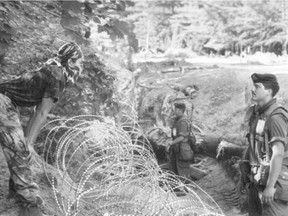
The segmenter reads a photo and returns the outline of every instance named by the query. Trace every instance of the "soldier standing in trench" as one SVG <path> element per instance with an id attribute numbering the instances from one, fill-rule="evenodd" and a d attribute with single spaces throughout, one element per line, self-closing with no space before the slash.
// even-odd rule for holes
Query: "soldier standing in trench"
<path id="1" fill-rule="evenodd" d="M 249 183 L 248 192 L 249 216 L 287 216 L 288 212 L 288 135 L 288 112 L 282 107 L 278 105 L 275 96 L 280 88 L 275 75 L 271 74 L 258 74 L 254 73 L 251 77 L 254 84 L 254 88 L 252 92 L 252 100 L 257 103 L 248 110 L 249 116 L 249 132 L 247 136 L 249 144 L 245 157 L 245 159 L 249 161 L 248 168 L 251 172 L 246 181 Z M 241 172 L 244 176 L 245 180 L 245 172 Z M 243 171 L 243 162 L 241 166 Z"/>
<path id="2" fill-rule="evenodd" d="M 74 82 L 81 73 L 82 69 L 83 54 L 80 47 L 73 42 L 69 42 L 60 47 L 56 57 L 47 61 L 43 67 L 35 71 L 26 73 L 16 79 L 0 84 L 0 143 L 7 162 L 10 173 L 9 186 L 9 196 L 15 198 L 21 207 L 20 216 L 34 216 L 43 215 L 39 208 L 42 203 L 42 199 L 39 194 L 39 188 L 37 184 L 33 182 L 32 177 L 31 163 L 33 148 L 33 144 L 40 130 L 41 126 L 45 123 L 48 114 L 59 98 L 69 81 Z M 30 117 L 25 131 L 23 131 L 19 118 L 19 114 L 18 107 L 35 107 L 36 107 L 34 114 Z"/>
<path id="3" fill-rule="evenodd" d="M 163 120 L 163 125 L 166 126 L 171 126 L 171 110 L 173 109 L 173 105 L 171 104 L 177 103 L 181 103 L 185 104 L 185 113 L 191 122 L 193 121 L 193 115 L 194 107 L 193 100 L 197 95 L 197 93 L 199 89 L 197 85 L 188 85 L 184 87 L 168 84 L 170 85 L 167 84 L 170 88 L 174 90 L 174 93 L 171 95 L 166 95 L 163 101 L 162 109 L 161 113 Z"/>
<path id="4" fill-rule="evenodd" d="M 197 93 L 199 89 L 197 85 L 188 85 L 184 87 L 172 85 L 169 85 L 170 88 L 177 92 L 177 96 L 176 97 L 173 102 L 178 103 L 184 103 L 186 107 L 185 113 L 189 118 L 192 122 L 194 107 L 194 105 L 192 101 L 197 95 Z M 178 95 L 180 93 L 181 93 L 185 96 L 183 97 L 182 95 L 182 97 Z"/>
<path id="5" fill-rule="evenodd" d="M 183 176 L 189 178 L 191 173 L 190 165 L 194 159 L 194 153 L 192 149 L 193 144 L 190 139 L 191 133 L 191 122 L 185 114 L 185 104 L 181 103 L 174 104 L 175 108 L 174 113 L 175 117 L 171 132 L 172 138 L 172 142 L 167 146 L 170 146 L 169 153 L 170 151 L 170 160 L 165 164 L 161 165 L 161 168 L 165 170 L 169 170 L 178 175 Z"/>

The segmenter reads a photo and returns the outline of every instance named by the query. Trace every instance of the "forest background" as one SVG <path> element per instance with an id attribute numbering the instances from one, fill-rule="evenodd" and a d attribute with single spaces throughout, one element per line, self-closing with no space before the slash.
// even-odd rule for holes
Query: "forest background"
<path id="1" fill-rule="evenodd" d="M 281 89 L 278 95 L 283 105 L 287 105 L 287 88 L 288 77 L 283 75 L 287 71 L 288 27 L 288 0 L 183 0 L 171 1 L 135 0 L 131 1 L 111 0 L 45 1 L 23 1 L 0 1 L 0 81 L 8 80 L 28 71 L 34 70 L 42 65 L 45 61 L 54 56 L 60 46 L 67 41 L 75 41 L 82 47 L 85 57 L 84 72 L 76 83 L 68 88 L 48 119 L 59 117 L 64 119 L 80 115 L 106 115 L 117 119 L 121 109 L 132 115 L 140 124 L 146 124 L 146 129 L 155 124 L 165 96 L 171 90 L 164 84 L 170 81 L 184 86 L 192 83 L 200 86 L 198 97 L 194 100 L 195 106 L 194 123 L 198 125 L 203 132 L 238 135 L 243 132 L 241 124 L 247 106 L 246 95 L 251 72 L 269 72 L 278 73 Z M 22 109 L 24 123 L 32 110 Z M 160 71 L 179 70 L 180 71 L 166 76 Z M 193 68 L 184 75 L 180 73 L 183 67 Z M 127 120 L 125 113 L 119 118 L 122 122 Z M 214 190 L 216 197 L 220 194 Z M 137 69 L 142 69 L 138 75 Z"/>

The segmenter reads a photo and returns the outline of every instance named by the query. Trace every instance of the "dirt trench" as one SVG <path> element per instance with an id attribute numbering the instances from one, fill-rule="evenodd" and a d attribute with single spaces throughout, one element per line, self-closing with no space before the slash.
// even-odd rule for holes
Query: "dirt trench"
<path id="1" fill-rule="evenodd" d="M 257 67 L 229 66 L 202 65 L 194 66 L 194 69 L 182 73 L 178 72 L 161 75 L 158 70 L 163 69 L 162 66 L 152 64 L 152 66 L 145 66 L 147 71 L 140 76 L 139 80 L 141 85 L 145 85 L 138 89 L 140 93 L 143 93 L 142 98 L 148 97 L 145 105 L 139 103 L 142 109 L 140 112 L 143 130 L 148 130 L 154 127 L 158 120 L 155 114 L 159 114 L 162 104 L 161 100 L 168 93 L 174 94 L 167 88 L 166 83 L 169 82 L 184 86 L 190 84 L 197 84 L 199 87 L 199 92 L 197 96 L 193 101 L 195 108 L 193 116 L 193 122 L 201 127 L 202 132 L 221 135 L 234 135 L 239 137 L 243 132 L 241 125 L 245 111 L 246 106 L 247 108 L 245 89 L 251 85 L 250 78 L 251 73 L 256 72 L 273 72 L 277 74 L 281 88 L 278 97 L 285 107 L 288 101 L 287 95 L 288 89 L 288 75 L 283 73 L 287 68 L 277 68 L 274 70 L 270 67 L 261 66 Z M 201 166 L 208 172 L 207 176 L 196 183 L 211 196 L 212 196 L 226 214 L 235 216 L 246 214 L 240 212 L 241 206 L 229 203 L 229 195 L 235 188 L 237 180 L 237 175 L 234 180 L 227 171 L 227 167 L 211 158 L 201 156 Z M 0 155 L 1 164 L 0 162 L 0 216 L 18 216 L 19 207 L 12 198 L 7 200 L 9 172 L 2 152 L 1 150 Z M 46 211 L 47 215 L 61 215 L 54 198 L 53 190 L 45 178 L 42 167 L 34 167 L 37 174 L 35 180 L 39 183 L 41 193 L 46 203 Z M 180 65 L 165 65 L 164 70 L 177 67 Z M 53 175 L 57 175 L 56 172 L 51 171 Z M 241 203 L 245 203 L 242 196 Z"/>

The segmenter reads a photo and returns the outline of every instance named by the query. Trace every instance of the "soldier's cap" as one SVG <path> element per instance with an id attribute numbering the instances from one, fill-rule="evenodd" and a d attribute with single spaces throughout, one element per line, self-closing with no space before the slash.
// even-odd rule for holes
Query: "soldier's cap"
<path id="1" fill-rule="evenodd" d="M 176 103 L 174 104 L 175 108 L 177 108 L 183 110 L 187 109 L 186 108 L 185 104 L 183 103 Z"/>
<path id="2" fill-rule="evenodd" d="M 255 73 L 251 75 L 252 81 L 255 83 L 267 83 L 278 84 L 278 82 L 276 76 L 273 74 L 263 74 Z"/>
<path id="3" fill-rule="evenodd" d="M 251 75 L 251 80 L 252 78 L 253 83 L 262 83 L 263 85 L 268 84 L 272 89 L 274 93 L 274 95 L 278 92 L 280 88 L 276 77 L 274 74 L 267 74 L 269 73 L 263 74 L 255 73 Z"/>

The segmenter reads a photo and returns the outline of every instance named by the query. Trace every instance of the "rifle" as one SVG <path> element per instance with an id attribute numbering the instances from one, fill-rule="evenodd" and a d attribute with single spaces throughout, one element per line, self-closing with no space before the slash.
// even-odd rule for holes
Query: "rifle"
<path id="1" fill-rule="evenodd" d="M 260 198 L 259 198 L 257 185 L 252 181 L 251 176 L 251 165 L 250 165 L 248 160 L 243 160 L 239 162 L 239 166 L 241 174 L 241 184 L 242 184 L 240 189 L 241 193 L 247 193 L 246 188 L 248 188 L 248 208 L 249 216 L 261 216 L 262 212 L 262 207 Z"/>
<path id="2" fill-rule="evenodd" d="M 264 135 L 265 150 L 265 154 L 264 159 L 260 162 L 260 166 L 257 171 L 256 175 L 254 177 L 255 183 L 256 181 L 259 185 L 264 186 L 266 185 L 268 180 L 270 167 L 270 153 L 269 151 L 268 136 L 266 132 Z"/>
<path id="3" fill-rule="evenodd" d="M 241 193 L 246 193 L 246 186 L 250 184 L 251 182 L 251 167 L 248 160 L 241 160 L 239 163 L 239 167 L 241 175 L 241 185 L 240 189 Z"/>
<path id="4" fill-rule="evenodd" d="M 260 200 L 257 186 L 253 182 L 249 184 L 248 204 L 248 208 L 249 216 L 261 216 L 262 214 L 262 207 L 261 200 Z"/>

